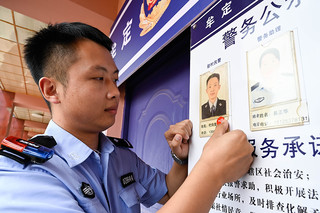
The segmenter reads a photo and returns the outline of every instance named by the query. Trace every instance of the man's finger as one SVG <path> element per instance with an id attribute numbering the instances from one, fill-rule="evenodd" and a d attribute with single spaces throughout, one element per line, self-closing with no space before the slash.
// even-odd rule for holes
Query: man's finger
<path id="1" fill-rule="evenodd" d="M 176 144 L 180 144 L 182 141 L 182 136 L 180 134 L 176 134 L 173 139 L 173 140 Z"/>
<path id="2" fill-rule="evenodd" d="M 180 134 L 176 134 L 172 140 L 170 146 L 172 148 L 177 147 L 181 144 L 183 139 L 181 135 Z"/>
<path id="3" fill-rule="evenodd" d="M 188 140 L 190 135 L 192 134 L 192 122 L 189 120 L 186 120 L 182 121 L 178 123 L 177 122 L 177 127 L 179 126 L 180 129 L 179 129 L 177 133 L 181 134 L 183 138 Z"/>
<path id="4" fill-rule="evenodd" d="M 219 123 L 214 131 L 213 136 L 212 134 L 211 138 L 216 138 L 221 136 L 226 133 L 227 129 L 228 131 L 229 124 L 227 120 L 223 119 L 220 124 Z"/>

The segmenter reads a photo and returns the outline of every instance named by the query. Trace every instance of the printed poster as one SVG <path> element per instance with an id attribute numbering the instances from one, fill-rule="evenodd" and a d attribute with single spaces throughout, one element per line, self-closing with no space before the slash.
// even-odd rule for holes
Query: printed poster
<path id="1" fill-rule="evenodd" d="M 204 145 L 212 134 L 216 126 L 217 119 L 223 117 L 229 121 L 231 130 L 240 129 L 247 133 L 248 141 L 255 147 L 254 162 L 248 172 L 243 178 L 231 183 L 227 183 L 223 186 L 211 208 L 210 212 L 239 213 L 256 212 L 276 212 L 297 213 L 301 212 L 316 213 L 320 212 L 320 171 L 318 167 L 320 160 L 320 117 L 318 113 L 320 106 L 320 100 L 318 96 L 318 85 L 320 61 L 320 45 L 318 41 L 320 37 L 320 31 L 313 20 L 320 20 L 320 14 L 316 11 L 320 6 L 320 2 L 316 0 L 272 0 L 258 1 L 250 0 L 229 1 L 219 0 L 191 25 L 191 44 L 190 105 L 190 118 L 193 122 L 193 132 L 189 156 L 189 173 L 200 157 Z"/>

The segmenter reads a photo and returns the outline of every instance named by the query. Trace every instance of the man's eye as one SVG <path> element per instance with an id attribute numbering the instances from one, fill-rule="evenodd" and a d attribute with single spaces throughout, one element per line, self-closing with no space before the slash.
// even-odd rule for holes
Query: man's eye
<path id="1" fill-rule="evenodd" d="M 119 79 L 115 79 L 114 82 L 117 83 L 118 83 Z"/>
<path id="2" fill-rule="evenodd" d="M 104 80 L 104 78 L 102 77 L 98 77 L 94 79 L 98 80 Z"/>

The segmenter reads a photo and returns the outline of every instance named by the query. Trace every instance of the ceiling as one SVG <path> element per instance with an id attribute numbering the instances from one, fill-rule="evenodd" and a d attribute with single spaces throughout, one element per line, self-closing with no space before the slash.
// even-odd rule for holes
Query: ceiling
<path id="1" fill-rule="evenodd" d="M 115 20 L 118 13 L 119 7 L 123 4 L 124 0 L 103 0 L 105 1 L 97 0 L 89 0 L 91 1 L 85 0 L 70 0 L 70 1 L 82 6 L 83 7 L 95 12 L 96 13 L 108 18 L 112 20 Z"/>
<path id="2" fill-rule="evenodd" d="M 47 25 L 46 23 L 54 23 L 64 21 L 81 21 L 92 25 L 98 28 L 102 31 L 107 34 L 117 14 L 125 0 L 107 0 L 109 1 L 93 0 L 89 2 L 86 0 L 57 0 L 44 2 L 41 0 L 24 0 L 24 5 L 16 1 L 6 0 L 0 0 L 0 89 L 6 91 L 15 93 L 13 109 L 13 116 L 24 121 L 24 130 L 31 133 L 43 133 L 51 117 L 49 110 L 44 101 L 23 59 L 23 50 L 26 39 L 31 36 L 37 31 Z M 64 7 L 58 6 L 63 4 Z M 11 111 L 11 107 L 7 110 Z M 14 10 L 22 12 L 20 13 Z M 27 14 L 28 16 L 22 14 Z"/>
<path id="3" fill-rule="evenodd" d="M 26 38 L 32 35 L 42 27 L 46 26 L 46 24 L 4 7 L 0 6 L 0 86 L 1 90 L 27 95 L 29 96 L 42 97 L 23 59 L 23 50 Z M 13 116 L 19 119 L 47 124 L 51 118 L 51 116 L 48 109 L 39 110 L 26 107 L 15 106 L 14 109 Z M 27 126 L 25 124 L 25 131 L 37 133 L 43 133 L 45 126 L 37 125 L 37 128 L 33 125 Z"/>

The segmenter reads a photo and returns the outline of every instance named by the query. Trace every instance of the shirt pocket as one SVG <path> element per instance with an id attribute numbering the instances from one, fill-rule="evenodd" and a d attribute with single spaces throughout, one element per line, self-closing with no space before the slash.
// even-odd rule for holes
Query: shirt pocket
<path id="1" fill-rule="evenodd" d="M 121 191 L 119 195 L 123 201 L 129 208 L 135 205 L 140 203 L 141 201 L 142 196 L 146 193 L 146 190 L 140 183 L 136 182 L 128 186 Z"/>
<path id="2" fill-rule="evenodd" d="M 79 204 L 84 211 L 84 212 L 88 212 L 103 213 L 108 212 L 105 208 L 101 203 L 97 197 L 95 197 L 95 198 L 91 200 L 87 198 L 86 199 L 86 200 L 81 203 L 79 201 Z"/>

